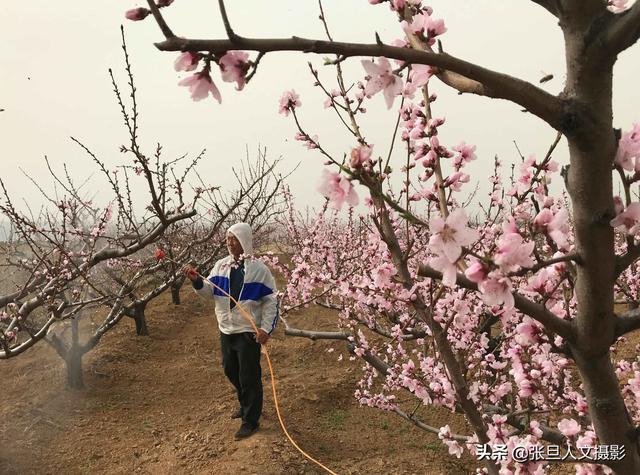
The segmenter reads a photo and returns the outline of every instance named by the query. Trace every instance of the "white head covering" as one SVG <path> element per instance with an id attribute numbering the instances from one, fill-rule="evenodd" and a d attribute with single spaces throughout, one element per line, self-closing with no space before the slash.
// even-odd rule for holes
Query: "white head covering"
<path id="1" fill-rule="evenodd" d="M 247 223 L 241 222 L 233 225 L 227 230 L 227 235 L 232 234 L 237 238 L 241 245 L 243 249 L 243 254 L 246 256 L 253 254 L 252 233 L 251 226 Z"/>

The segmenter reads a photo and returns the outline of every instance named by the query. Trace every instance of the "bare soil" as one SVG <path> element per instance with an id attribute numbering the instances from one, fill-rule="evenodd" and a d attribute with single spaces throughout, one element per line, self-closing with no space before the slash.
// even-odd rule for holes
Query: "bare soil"
<path id="1" fill-rule="evenodd" d="M 65 388 L 65 371 L 62 360 L 44 341 L 17 358 L 0 362 L 0 474 L 127 474 L 132 472 L 147 474 L 242 474 L 308 474 L 324 472 L 300 455 L 287 441 L 277 421 L 264 357 L 265 406 L 260 430 L 250 438 L 237 442 L 232 438 L 240 422 L 229 419 L 236 406 L 235 393 L 222 372 L 219 350 L 218 332 L 211 305 L 186 288 L 182 292 L 183 304 L 174 307 L 167 293 L 154 301 L 146 311 L 150 336 L 137 338 L 132 320 L 121 322 L 84 360 L 86 390 L 72 391 Z M 285 337 L 281 325 L 268 345 L 275 370 L 281 408 L 288 430 L 303 449 L 339 474 L 473 474 L 474 460 L 451 458 L 439 440 L 391 414 L 358 405 L 353 396 L 360 363 L 350 360 L 343 343 Z M 303 328 L 331 329 L 334 316 L 329 310 L 305 310 L 289 322 Z M 461 423 L 448 413 L 422 407 L 420 415 L 424 422 L 437 427 L 448 424 L 458 431 Z M 343 362 L 336 360 L 343 353 Z"/>

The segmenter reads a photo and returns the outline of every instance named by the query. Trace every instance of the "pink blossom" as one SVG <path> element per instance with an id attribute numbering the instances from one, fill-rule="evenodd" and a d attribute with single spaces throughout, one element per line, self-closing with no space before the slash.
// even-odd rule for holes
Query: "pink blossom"
<path id="1" fill-rule="evenodd" d="M 334 209 L 339 210 L 341 209 L 345 201 L 346 201 L 349 206 L 356 206 L 359 201 L 358 197 L 351 182 L 346 178 L 335 172 L 331 172 L 325 169 L 324 168 L 321 182 L 318 187 L 318 191 L 323 195 L 330 200 Z"/>
<path id="2" fill-rule="evenodd" d="M 368 74 L 369 78 L 365 87 L 364 92 L 366 96 L 370 97 L 381 91 L 383 91 L 388 110 L 392 107 L 395 97 L 401 93 L 403 88 L 402 80 L 392 72 L 391 66 L 387 58 L 380 57 L 377 64 L 369 60 L 363 60 L 362 64 Z"/>
<path id="3" fill-rule="evenodd" d="M 458 145 L 453 147 L 453 150 L 458 152 L 460 154 L 455 157 L 454 164 L 458 169 L 463 163 L 472 161 L 477 158 L 475 154 L 476 146 L 467 144 L 464 142 L 462 142 Z"/>
<path id="4" fill-rule="evenodd" d="M 200 59 L 200 55 L 196 53 L 189 52 L 181 53 L 174 63 L 174 69 L 177 71 L 191 71 L 196 69 Z"/>
<path id="5" fill-rule="evenodd" d="M 620 13 L 626 10 L 627 6 L 628 0 L 608 0 L 607 3 L 607 9 L 614 13 Z"/>
<path id="6" fill-rule="evenodd" d="M 129 20 L 135 21 L 139 21 L 145 19 L 151 12 L 149 9 L 140 7 L 138 8 L 130 9 L 125 12 L 125 18 Z"/>
<path id="7" fill-rule="evenodd" d="M 538 327 L 529 317 L 525 317 L 521 323 L 516 327 L 515 341 L 519 344 L 525 347 L 529 346 L 538 342 L 538 338 L 537 336 L 539 331 Z"/>
<path id="8" fill-rule="evenodd" d="M 623 133 L 618 143 L 618 147 L 614 161 L 619 166 L 628 171 L 639 170 L 640 168 L 640 123 L 635 123 L 631 131 Z"/>
<path id="9" fill-rule="evenodd" d="M 279 113 L 283 114 L 286 116 L 296 108 L 301 106 L 301 102 L 298 94 L 293 90 L 285 91 L 282 95 L 279 102 Z"/>
<path id="10" fill-rule="evenodd" d="M 465 276 L 473 282 L 478 283 L 484 280 L 487 276 L 489 271 L 485 267 L 482 263 L 478 261 L 474 261 L 465 271 Z"/>
<path id="11" fill-rule="evenodd" d="M 513 308 L 514 304 L 514 298 L 511 289 L 511 282 L 509 278 L 504 276 L 496 271 L 492 271 L 485 280 L 479 282 L 478 287 L 482 295 L 483 301 L 488 305 L 498 305 L 503 304 L 505 308 Z"/>
<path id="12" fill-rule="evenodd" d="M 408 80 L 404 85 L 403 88 L 401 95 L 406 98 L 411 99 L 413 99 L 416 91 L 417 90 L 417 86 Z"/>
<path id="13" fill-rule="evenodd" d="M 334 89 L 327 98 L 324 103 L 324 108 L 328 108 L 332 106 L 334 103 L 334 98 L 340 95 L 340 92 Z"/>
<path id="14" fill-rule="evenodd" d="M 424 160 L 421 161 L 421 163 L 425 168 L 434 166 L 437 160 L 438 156 L 433 150 L 429 150 L 425 156 Z"/>
<path id="15" fill-rule="evenodd" d="M 306 134 L 298 132 L 294 135 L 295 140 L 304 142 L 304 147 L 310 150 L 319 148 L 318 141 L 318 136 L 316 135 L 310 137 Z"/>
<path id="16" fill-rule="evenodd" d="M 191 97 L 194 101 L 198 101 L 208 97 L 209 93 L 221 104 L 221 96 L 219 91 L 213 82 L 208 71 L 204 70 L 181 80 L 177 85 L 189 87 Z"/>
<path id="17" fill-rule="evenodd" d="M 533 435 L 538 438 L 540 438 L 543 436 L 543 432 L 539 427 L 540 425 L 538 421 L 532 420 L 529 424 L 530 429 L 532 434 Z"/>
<path id="18" fill-rule="evenodd" d="M 442 284 L 448 287 L 453 287 L 456 282 L 456 268 L 455 263 L 450 262 L 446 256 L 442 255 L 439 255 L 434 257 L 429 260 L 429 265 L 438 271 L 442 273 Z"/>
<path id="19" fill-rule="evenodd" d="M 478 237 L 478 232 L 472 229 L 467 226 L 468 220 L 465 211 L 461 208 L 456 208 L 444 221 L 440 216 L 435 217 L 430 220 L 430 228 L 433 233 L 429 241 L 432 251 L 445 256 L 449 262 L 454 263 L 460 256 L 462 251 L 462 247 L 472 244 Z"/>
<path id="20" fill-rule="evenodd" d="M 160 8 L 162 8 L 170 6 L 174 1 L 175 0 L 158 0 L 157 5 Z"/>
<path id="21" fill-rule="evenodd" d="M 435 37 L 444 34 L 447 30 L 442 19 L 435 20 L 430 14 L 425 13 L 421 13 L 414 16 L 410 24 L 405 21 L 403 21 L 401 25 L 404 31 L 408 34 L 422 34 L 427 40 L 427 44 L 431 46 L 435 43 Z"/>
<path id="22" fill-rule="evenodd" d="M 221 70 L 221 75 L 224 82 L 237 82 L 236 90 L 241 90 L 244 88 L 246 77 L 250 64 L 248 60 L 249 54 L 243 51 L 233 51 L 228 51 L 219 61 L 219 66 Z"/>
<path id="23" fill-rule="evenodd" d="M 351 150 L 350 158 L 350 164 L 352 168 L 359 168 L 366 164 L 371 162 L 372 147 L 367 145 L 361 145 Z"/>
<path id="24" fill-rule="evenodd" d="M 566 249 L 569 243 L 568 240 L 569 231 L 568 214 L 566 209 L 562 208 L 554 215 L 550 209 L 545 208 L 534 218 L 534 227 L 547 233 L 552 240 L 562 249 Z"/>
<path id="25" fill-rule="evenodd" d="M 109 204 L 106 209 L 105 211 L 104 220 L 105 223 L 108 222 L 112 219 L 113 215 L 113 205 L 111 204 Z"/>
<path id="26" fill-rule="evenodd" d="M 432 67 L 427 65 L 413 64 L 411 66 L 411 70 L 409 74 L 409 78 L 411 85 L 416 88 L 421 87 L 427 84 L 430 78 L 433 74 L 433 70 Z"/>
<path id="27" fill-rule="evenodd" d="M 640 228 L 640 202 L 633 202 L 622 212 L 615 217 L 610 223 L 617 231 L 624 232 L 630 235 L 635 234 Z"/>
<path id="28" fill-rule="evenodd" d="M 447 29 L 442 19 L 435 19 L 430 15 L 425 15 L 426 17 L 424 20 L 424 31 L 429 39 L 430 40 L 445 33 Z"/>
<path id="29" fill-rule="evenodd" d="M 595 432 L 591 430 L 586 430 L 583 435 L 579 437 L 576 441 L 576 445 L 579 447 L 595 447 L 597 440 Z"/>
<path id="30" fill-rule="evenodd" d="M 544 165 L 543 169 L 546 171 L 553 173 L 557 171 L 558 171 L 559 167 L 558 163 L 554 160 L 550 160 Z M 549 176 L 547 176 L 547 180 L 551 180 Z"/>
<path id="31" fill-rule="evenodd" d="M 562 419 L 558 424 L 558 429 L 561 433 L 567 437 L 572 437 L 576 435 L 581 431 L 581 427 L 579 423 L 573 419 Z"/>
<path id="32" fill-rule="evenodd" d="M 495 263 L 499 266 L 503 272 L 509 272 L 517 270 L 520 267 L 528 267 L 533 266 L 534 262 L 531 256 L 535 243 L 531 242 L 525 243 L 522 237 L 516 233 L 503 234 L 497 242 L 498 248 L 494 256 Z"/>
<path id="33" fill-rule="evenodd" d="M 517 233 L 518 233 L 518 227 L 513 216 L 509 216 L 507 220 L 503 222 L 502 228 L 504 233 L 504 234 Z"/>
<path id="34" fill-rule="evenodd" d="M 371 273 L 374 277 L 374 285 L 379 288 L 384 288 L 388 286 L 391 281 L 391 277 L 397 273 L 395 266 L 391 263 L 387 262 L 382 264 Z"/>
<path id="35" fill-rule="evenodd" d="M 516 381 L 518 388 L 518 394 L 520 397 L 527 398 L 531 396 L 535 391 L 535 386 L 531 380 L 527 379 L 523 373 L 518 374 L 520 375 L 514 374 L 514 380 Z"/>
<path id="36" fill-rule="evenodd" d="M 617 216 L 623 212 L 625 208 L 625 206 L 622 200 L 619 196 L 615 196 L 613 199 L 614 203 L 614 210 L 615 216 Z"/>
<path id="37" fill-rule="evenodd" d="M 455 172 L 445 179 L 444 186 L 449 187 L 455 191 L 460 191 L 462 184 L 470 182 L 470 178 L 468 174 L 459 171 Z"/>
<path id="38" fill-rule="evenodd" d="M 455 458 L 461 458 L 462 455 L 464 450 L 463 446 L 455 440 L 451 439 L 444 439 L 443 442 L 448 448 L 448 453 L 457 457 Z"/>

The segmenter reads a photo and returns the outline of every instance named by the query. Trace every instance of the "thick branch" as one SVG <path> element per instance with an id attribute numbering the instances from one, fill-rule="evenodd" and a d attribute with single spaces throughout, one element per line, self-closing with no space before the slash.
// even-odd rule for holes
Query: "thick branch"
<path id="1" fill-rule="evenodd" d="M 508 75 L 493 71 L 444 53 L 423 52 L 410 48 L 395 47 L 382 44 L 362 44 L 306 39 L 297 37 L 276 39 L 255 39 L 238 37 L 234 40 L 212 40 L 179 38 L 175 37 L 155 44 L 160 51 L 208 51 L 219 54 L 232 50 L 242 49 L 264 53 L 278 51 L 297 51 L 320 54 L 334 54 L 346 57 L 363 56 L 367 57 L 380 56 L 404 61 L 415 64 L 425 64 L 455 72 L 480 83 L 480 87 L 467 91 L 484 96 L 509 100 L 522 106 L 557 129 L 562 130 L 562 112 L 563 104 L 561 100 L 528 82 Z"/>
<path id="2" fill-rule="evenodd" d="M 640 257 L 640 244 L 629 248 L 626 254 L 620 256 L 616 256 L 615 278 L 617 279 L 620 275 Z"/>
<path id="3" fill-rule="evenodd" d="M 610 23 L 609 28 L 605 31 L 603 40 L 604 46 L 615 54 L 620 53 L 634 44 L 640 39 L 640 2 L 636 1 L 636 3 L 628 10 L 620 14 L 616 15 L 614 20 Z"/>
<path id="4" fill-rule="evenodd" d="M 34 334 L 27 340 L 17 346 L 11 348 L 6 350 L 0 351 L 0 359 L 7 359 L 23 352 L 32 346 L 36 343 L 41 339 L 45 337 L 51 325 L 56 321 L 56 315 L 51 315 L 48 319 L 45 324 L 42 325 L 38 332 Z"/>
<path id="5" fill-rule="evenodd" d="M 310 339 L 314 341 L 320 339 L 343 340 L 347 340 L 348 335 L 342 332 L 330 332 L 312 331 L 293 328 L 287 327 L 285 330 L 285 335 L 290 336 L 305 337 Z"/>
<path id="6" fill-rule="evenodd" d="M 541 305 L 534 302 L 524 297 L 517 292 L 513 292 L 515 307 L 519 310 L 540 323 L 548 330 L 557 334 L 569 341 L 573 341 L 574 337 L 574 330 L 571 322 L 560 318 Z M 419 265 L 418 275 L 429 278 L 441 280 L 443 274 L 425 265 Z M 478 290 L 477 284 L 471 281 L 461 274 L 457 274 L 457 284 L 465 288 L 472 290 Z"/>
<path id="7" fill-rule="evenodd" d="M 635 330 L 640 329 L 640 308 L 635 308 L 620 315 L 616 316 L 615 329 L 615 334 L 616 338 Z"/>

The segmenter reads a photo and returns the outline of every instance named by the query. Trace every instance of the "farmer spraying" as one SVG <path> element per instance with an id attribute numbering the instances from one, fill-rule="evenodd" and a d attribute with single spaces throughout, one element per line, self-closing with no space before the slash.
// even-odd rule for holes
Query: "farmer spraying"
<path id="1" fill-rule="evenodd" d="M 261 354 L 261 345 L 267 342 L 277 323 L 278 315 L 275 281 L 267 266 L 259 260 L 250 257 L 253 251 L 251 226 L 246 223 L 236 223 L 227 230 L 227 245 L 230 255 L 217 261 L 207 278 L 213 285 L 206 285 L 193 267 L 185 266 L 184 271 L 191 281 L 194 288 L 201 296 L 213 299 L 220 333 L 222 360 L 225 374 L 236 389 L 240 407 L 231 417 L 242 419 L 242 423 L 234 438 L 238 440 L 251 436 L 258 428 L 263 404 L 263 393 L 260 360 Z M 253 319 L 258 333 L 242 314 L 242 310 L 249 313 Z"/>

